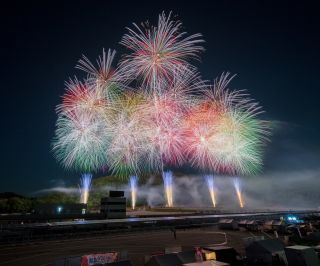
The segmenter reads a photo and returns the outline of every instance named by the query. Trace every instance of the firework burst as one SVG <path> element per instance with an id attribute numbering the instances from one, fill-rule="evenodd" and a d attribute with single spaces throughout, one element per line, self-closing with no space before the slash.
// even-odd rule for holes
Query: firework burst
<path id="1" fill-rule="evenodd" d="M 119 68 L 115 69 L 112 66 L 116 51 L 108 49 L 108 53 L 107 54 L 103 48 L 102 56 L 98 56 L 97 65 L 96 67 L 87 57 L 83 55 L 82 59 L 80 59 L 78 65 L 75 67 L 81 70 L 88 74 L 86 81 L 91 87 L 99 97 L 103 97 L 107 101 L 109 102 L 117 98 L 122 93 L 124 84 L 127 78 L 123 71 L 122 72 Z"/>
<path id="2" fill-rule="evenodd" d="M 232 91 L 227 88 L 233 77 L 227 73 L 215 80 L 213 86 L 208 86 L 206 81 L 202 81 L 199 74 L 188 60 L 197 58 L 203 49 L 201 45 L 203 41 L 200 33 L 188 36 L 181 29 L 181 22 L 172 20 L 171 13 L 167 16 L 163 12 L 159 17 L 157 26 L 153 27 L 146 23 L 141 27 L 136 24 L 121 40 L 121 44 L 128 48 L 131 53 L 123 57 L 117 68 L 112 67 L 116 51 L 108 50 L 103 52 L 94 65 L 85 55 L 76 67 L 85 72 L 87 76 L 82 82 L 76 78 L 66 83 L 66 91 L 61 103 L 57 108 L 58 117 L 53 145 L 53 150 L 56 157 L 65 167 L 85 171 L 96 171 L 107 166 L 115 176 L 126 178 L 146 171 L 163 172 L 164 167 L 177 166 L 189 163 L 193 166 L 210 173 L 236 174 L 243 175 L 257 173 L 262 163 L 262 149 L 269 133 L 268 124 L 257 117 L 261 112 L 260 106 L 241 91 Z"/>
<path id="3" fill-rule="evenodd" d="M 132 51 L 132 53 L 124 57 L 120 65 L 124 71 L 130 73 L 134 79 L 142 77 L 143 81 L 149 84 L 153 84 L 160 80 L 170 80 L 172 77 L 174 72 L 185 67 L 189 66 L 188 59 L 197 58 L 203 47 L 199 45 L 203 42 L 201 34 L 196 34 L 186 37 L 186 32 L 180 32 L 181 22 L 171 20 L 171 12 L 167 17 L 163 12 L 159 17 L 157 27 L 150 27 L 148 23 L 142 24 L 142 28 L 135 24 L 134 25 L 134 29 L 127 28 L 129 32 L 125 34 L 120 43 Z"/>
<path id="4" fill-rule="evenodd" d="M 226 88 L 232 78 L 228 78 L 228 74 L 223 74 L 220 78 L 216 80 L 212 90 L 205 91 L 205 95 L 203 103 L 190 113 L 186 121 L 186 137 L 188 145 L 186 145 L 186 151 L 192 164 L 204 170 L 209 170 L 220 173 L 233 174 L 251 174 L 256 173 L 262 163 L 261 158 L 261 150 L 269 133 L 268 127 L 266 122 L 257 118 L 257 116 L 260 112 L 260 107 L 249 99 L 245 97 L 246 95 L 240 92 L 231 92 Z"/>
<path id="5" fill-rule="evenodd" d="M 203 89 L 207 86 L 205 82 L 201 80 L 198 73 L 194 69 L 186 72 L 176 72 L 173 78 L 170 82 L 166 81 L 159 82 L 155 85 L 159 88 L 153 90 L 143 89 L 146 101 L 141 114 L 143 118 L 141 123 L 143 126 L 147 135 L 146 158 L 152 170 L 163 171 L 163 166 L 182 165 L 185 161 L 185 157 L 183 153 L 183 148 L 185 144 L 184 131 L 182 125 L 184 115 L 192 105 L 196 104 L 197 97 L 192 96 L 192 92 Z"/>
<path id="6" fill-rule="evenodd" d="M 72 111 L 74 112 L 63 113 L 59 114 L 56 127 L 55 137 L 53 141 L 53 150 L 56 156 L 57 160 L 61 162 L 66 168 L 71 168 L 83 171 L 95 171 L 105 165 L 106 161 L 106 152 L 108 145 L 108 141 L 110 138 L 108 134 L 109 131 L 107 126 L 103 117 L 98 117 L 89 112 L 83 112 L 79 110 Z"/>
<path id="7" fill-rule="evenodd" d="M 182 147 L 184 145 L 179 124 L 182 113 L 181 106 L 173 99 L 164 95 L 162 96 L 154 96 L 149 99 L 146 106 L 144 119 L 145 123 L 145 131 L 147 134 L 147 158 L 151 167 L 156 170 L 162 170 L 164 164 L 180 164 L 183 162 Z"/>
<path id="8" fill-rule="evenodd" d="M 142 125 L 143 116 L 141 115 L 145 100 L 142 95 L 137 94 L 135 95 L 127 94 L 115 104 L 117 110 L 111 120 L 112 127 L 109 128 L 112 138 L 109 146 L 107 150 L 108 160 L 109 165 L 113 173 L 117 176 L 122 178 L 126 178 L 131 174 L 137 174 L 141 173 L 142 169 L 147 168 L 144 160 L 143 159 L 148 146 L 146 129 Z"/>
<path id="9" fill-rule="evenodd" d="M 57 113 L 70 113 L 79 111 L 83 112 L 87 112 L 100 114 L 104 113 L 105 109 L 105 98 L 91 85 L 86 81 L 81 83 L 78 79 L 72 80 L 70 78 L 69 82 L 66 82 L 66 92 L 62 98 L 62 104 L 57 106 Z"/>

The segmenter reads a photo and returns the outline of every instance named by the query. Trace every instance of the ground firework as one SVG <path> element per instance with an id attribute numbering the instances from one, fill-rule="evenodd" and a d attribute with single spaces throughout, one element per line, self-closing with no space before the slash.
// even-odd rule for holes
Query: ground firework
<path id="1" fill-rule="evenodd" d="M 80 203 L 86 204 L 88 203 L 89 193 L 91 188 L 91 184 L 92 176 L 91 174 L 84 174 L 81 176 L 79 188 L 80 190 Z"/>
<path id="2" fill-rule="evenodd" d="M 206 175 L 205 178 L 207 184 L 211 199 L 213 207 L 216 207 L 216 195 L 215 190 L 214 179 L 213 175 Z"/>
<path id="3" fill-rule="evenodd" d="M 173 207 L 173 176 L 171 171 L 166 171 L 162 173 L 164 183 L 165 195 L 166 195 L 167 207 Z"/>
<path id="4" fill-rule="evenodd" d="M 241 184 L 239 178 L 234 178 L 233 181 L 233 183 L 236 193 L 240 208 L 243 208 L 244 207 L 244 203 L 242 193 Z"/>
<path id="5" fill-rule="evenodd" d="M 138 177 L 136 176 L 130 176 L 129 178 L 131 194 L 131 201 L 132 209 L 134 210 L 136 205 L 137 193 L 137 189 Z"/>

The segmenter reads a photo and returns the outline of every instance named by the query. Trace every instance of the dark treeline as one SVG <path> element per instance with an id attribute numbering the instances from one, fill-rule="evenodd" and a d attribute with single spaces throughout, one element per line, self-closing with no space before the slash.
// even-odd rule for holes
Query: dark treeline
<path id="1" fill-rule="evenodd" d="M 49 193 L 40 197 L 27 197 L 10 192 L 0 193 L 0 213 L 31 213 L 34 208 L 37 204 L 48 203 L 73 203 L 77 200 L 74 196 L 63 193 L 57 192 Z"/>

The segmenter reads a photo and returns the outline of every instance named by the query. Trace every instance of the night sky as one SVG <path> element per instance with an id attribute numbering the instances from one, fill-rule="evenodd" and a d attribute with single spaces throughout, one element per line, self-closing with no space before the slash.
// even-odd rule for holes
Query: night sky
<path id="1" fill-rule="evenodd" d="M 66 171 L 56 162 L 51 151 L 51 142 L 54 132 L 56 119 L 55 106 L 60 103 L 64 88 L 64 81 L 75 75 L 81 77 L 82 73 L 74 68 L 83 53 L 94 61 L 104 48 L 112 48 L 117 50 L 117 60 L 125 50 L 118 44 L 122 35 L 126 32 L 125 27 L 148 20 L 155 23 L 160 12 L 171 11 L 183 22 L 184 30 L 190 33 L 202 33 L 206 42 L 201 62 L 195 63 L 204 78 L 212 80 L 225 70 L 238 75 L 230 87 L 240 89 L 246 89 L 264 108 L 266 112 L 264 116 L 274 122 L 273 136 L 266 150 L 264 173 L 280 172 L 289 174 L 293 171 L 311 170 L 320 177 L 320 122 L 319 96 L 320 36 L 319 10 L 316 6 L 299 1 L 295 4 L 291 1 L 273 1 L 224 1 L 152 1 L 104 1 L 31 1 L 11 2 L 10 6 L 1 5 L 1 123 L 1 179 L 0 192 L 11 191 L 26 194 L 31 194 L 39 190 L 62 184 L 73 184 L 80 174 Z"/>

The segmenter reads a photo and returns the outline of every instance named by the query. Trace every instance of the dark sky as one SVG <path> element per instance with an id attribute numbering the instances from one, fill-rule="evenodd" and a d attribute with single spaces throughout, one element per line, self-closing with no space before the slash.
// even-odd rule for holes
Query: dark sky
<path id="1" fill-rule="evenodd" d="M 52 154 L 50 145 L 56 120 L 55 107 L 60 102 L 64 89 L 64 81 L 71 76 L 81 74 L 73 68 L 83 53 L 93 60 L 100 54 L 103 48 L 115 48 L 118 52 L 118 57 L 124 51 L 118 43 L 125 32 L 125 27 L 134 22 L 150 21 L 156 22 L 158 14 L 163 11 L 173 11 L 183 23 L 185 30 L 190 33 L 202 33 L 206 41 L 205 46 L 206 50 L 202 55 L 202 63 L 196 63 L 204 78 L 212 80 L 223 71 L 239 74 L 233 83 L 233 88 L 246 89 L 264 108 L 268 119 L 278 122 L 271 142 L 266 150 L 265 163 L 265 172 L 309 169 L 318 170 L 320 159 L 319 119 L 320 115 L 319 100 L 320 93 L 319 82 L 320 48 L 319 15 L 317 7 L 304 1 L 237 1 L 176 1 L 94 1 L 21 1 L 21 3 L 10 1 L 10 6 L 1 5 L 1 104 L 1 133 L 2 137 L 1 154 L 1 180 L 0 191 L 13 191 L 26 194 L 55 185 L 60 182 L 73 183 L 78 177 L 78 173 L 65 171 L 55 160 Z"/>

